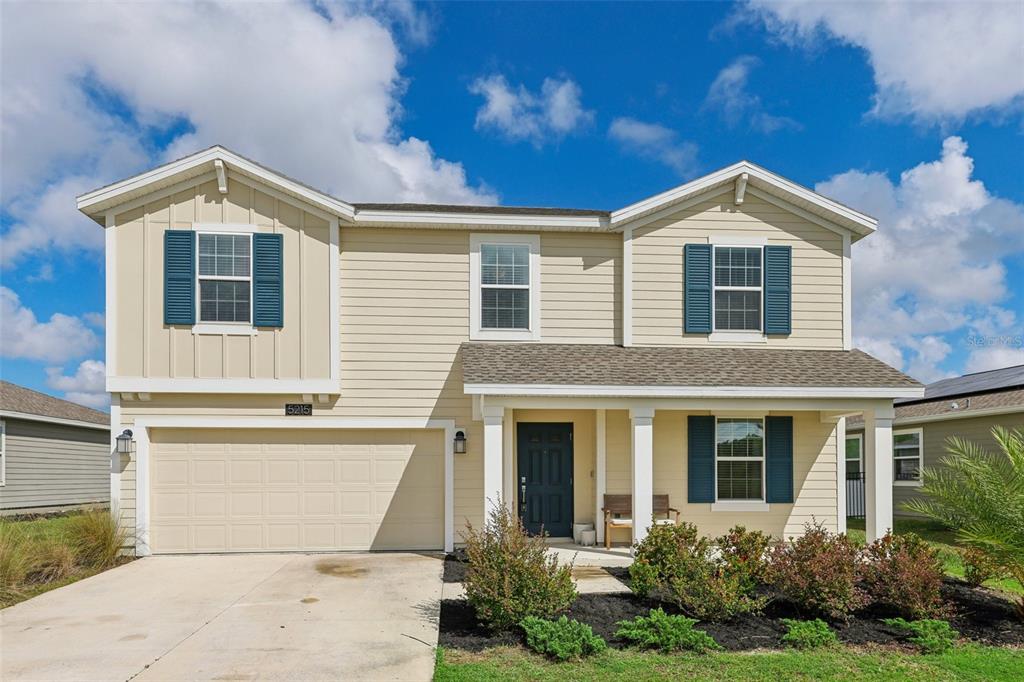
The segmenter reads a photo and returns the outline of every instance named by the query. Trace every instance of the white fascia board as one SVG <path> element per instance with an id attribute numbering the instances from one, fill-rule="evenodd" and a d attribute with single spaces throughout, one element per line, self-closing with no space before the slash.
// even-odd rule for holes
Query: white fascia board
<path id="1" fill-rule="evenodd" d="M 747 174 L 751 186 L 757 182 L 776 188 L 782 192 L 797 197 L 834 214 L 856 225 L 858 229 L 852 230 L 860 235 L 869 234 L 877 229 L 877 220 L 867 215 L 841 204 L 746 161 L 742 161 L 693 181 L 612 212 L 610 224 L 613 229 L 619 229 L 623 224 L 659 208 L 720 187 L 734 178 Z M 748 186 L 747 191 L 753 188 Z"/>
<path id="2" fill-rule="evenodd" d="M 96 212 L 89 209 L 101 204 L 105 208 L 114 206 L 119 196 L 141 189 L 153 183 L 165 180 L 185 171 L 208 164 L 213 171 L 218 160 L 227 165 L 229 170 L 234 169 L 282 189 L 330 213 L 352 220 L 355 214 L 354 206 L 307 187 L 245 159 L 220 146 L 216 146 L 127 179 L 82 195 L 77 198 L 77 209 L 91 216 Z"/>
<path id="3" fill-rule="evenodd" d="M 284 380 L 280 379 L 197 379 L 122 377 L 107 377 L 106 391 L 114 393 L 193 393 L 218 394 L 340 394 L 340 383 L 335 379 Z"/>
<path id="4" fill-rule="evenodd" d="M 0 410 L 0 417 L 11 419 L 16 419 L 48 423 L 60 425 L 94 429 L 101 430 L 109 430 L 111 426 L 92 422 L 69 419 L 4 410 Z"/>
<path id="5" fill-rule="evenodd" d="M 803 387 L 681 386 L 629 386 L 583 385 L 515 384 L 466 384 L 464 386 L 464 393 L 471 395 L 523 396 L 650 397 L 681 398 L 687 397 L 730 398 L 740 397 L 748 398 L 799 398 L 804 397 L 827 398 L 878 398 L 887 399 L 923 397 L 924 388 L 888 387 Z"/>
<path id="6" fill-rule="evenodd" d="M 454 227 L 462 226 L 479 230 L 482 226 L 511 227 L 521 227 L 533 229 L 541 229 L 546 228 L 556 230 L 576 229 L 600 231 L 608 228 L 608 219 L 600 216 L 572 216 L 509 214 L 492 214 L 420 211 L 393 211 L 379 210 L 356 211 L 355 223 L 385 227 L 393 225 L 398 226 L 416 225 Z"/>

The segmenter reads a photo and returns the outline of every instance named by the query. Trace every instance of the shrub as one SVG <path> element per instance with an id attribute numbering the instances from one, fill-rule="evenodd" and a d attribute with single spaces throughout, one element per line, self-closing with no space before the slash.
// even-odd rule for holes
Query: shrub
<path id="1" fill-rule="evenodd" d="M 702 620 L 718 621 L 749 613 L 758 613 L 763 609 L 766 599 L 754 595 L 752 587 L 748 587 L 745 575 L 726 560 L 709 539 L 699 536 L 694 524 L 685 523 L 677 525 L 664 525 L 652 527 L 647 537 L 636 546 L 634 562 L 630 569 L 632 589 L 642 597 L 656 590 L 679 606 L 683 611 Z"/>
<path id="2" fill-rule="evenodd" d="M 49 582 L 63 579 L 72 574 L 75 570 L 78 559 L 74 550 L 63 537 L 47 537 L 37 541 L 31 551 L 32 562 L 31 579 L 41 582 Z"/>
<path id="3" fill-rule="evenodd" d="M 960 551 L 964 567 L 964 578 L 972 587 L 979 587 L 987 580 L 1000 578 L 1003 574 L 1001 567 L 987 554 L 973 547 L 967 547 Z"/>
<path id="4" fill-rule="evenodd" d="M 837 643 L 838 639 L 834 631 L 824 621 L 817 619 L 807 621 L 791 619 L 781 619 L 787 628 L 787 633 L 781 638 L 784 644 L 791 647 L 804 650 L 831 646 Z"/>
<path id="5" fill-rule="evenodd" d="M 528 646 L 533 650 L 561 661 L 581 658 L 602 652 L 606 649 L 606 643 L 601 637 L 595 634 L 590 626 L 575 620 L 570 620 L 564 615 L 555 621 L 534 617 L 525 618 L 520 624 L 526 634 Z"/>
<path id="6" fill-rule="evenodd" d="M 0 601 L 6 601 L 20 595 L 21 587 L 31 571 L 33 560 L 30 542 L 20 530 L 9 522 L 0 521 Z"/>
<path id="7" fill-rule="evenodd" d="M 943 620 L 927 619 L 909 622 L 901 618 L 893 618 L 882 621 L 889 625 L 910 634 L 907 640 L 918 646 L 925 653 L 936 654 L 945 652 L 953 647 L 959 635 L 957 631 L 951 627 L 949 623 Z"/>
<path id="8" fill-rule="evenodd" d="M 527 534 L 518 517 L 500 503 L 493 507 L 484 528 L 477 530 L 470 525 L 464 535 L 468 565 L 464 582 L 467 599 L 473 606 L 479 619 L 493 630 L 511 628 L 530 616 L 549 618 L 567 609 L 578 595 L 571 574 L 572 564 L 559 565 L 556 557 L 549 554 L 543 537 L 532 537 Z"/>
<path id="9" fill-rule="evenodd" d="M 941 467 L 926 467 L 922 472 L 924 498 L 907 501 L 904 508 L 924 515 L 956 531 L 957 539 L 961 545 L 975 548 L 1024 586 L 1024 431 L 1010 431 L 996 426 L 992 433 L 999 446 L 999 453 L 989 453 L 978 445 L 958 438 L 949 439 L 947 449 L 948 455 L 941 460 Z M 1024 595 L 1017 602 L 1018 616 L 1024 620 Z"/>
<path id="10" fill-rule="evenodd" d="M 103 569 L 113 566 L 117 562 L 123 548 L 129 544 L 129 533 L 125 527 L 106 510 L 92 510 L 70 518 L 67 527 L 67 542 L 81 564 L 92 568 Z"/>
<path id="11" fill-rule="evenodd" d="M 700 652 L 721 649 L 715 640 L 705 632 L 693 628 L 696 620 L 679 615 L 669 615 L 659 608 L 650 611 L 649 616 L 638 616 L 630 621 L 621 621 L 615 636 L 628 641 L 642 648 L 657 649 L 666 652 L 685 650 Z"/>
<path id="12" fill-rule="evenodd" d="M 846 619 L 849 614 L 867 603 L 867 596 L 858 586 L 860 556 L 857 547 L 844 535 L 831 534 L 819 524 L 807 523 L 801 537 L 776 545 L 771 554 L 767 571 L 768 581 L 779 595 L 791 602 L 802 612 L 834 619 Z"/>
<path id="13" fill-rule="evenodd" d="M 737 525 L 724 535 L 714 540 L 730 571 L 740 577 L 743 590 L 749 594 L 764 582 L 767 567 L 767 557 L 771 541 L 770 537 L 759 531 L 747 531 L 744 526 Z"/>
<path id="14" fill-rule="evenodd" d="M 914 533 L 899 535 L 888 533 L 867 547 L 864 554 L 863 577 L 868 593 L 875 601 L 892 607 L 902 616 L 915 619 L 947 615 L 948 609 L 941 598 L 941 589 L 944 573 L 942 562 L 935 550 Z"/>

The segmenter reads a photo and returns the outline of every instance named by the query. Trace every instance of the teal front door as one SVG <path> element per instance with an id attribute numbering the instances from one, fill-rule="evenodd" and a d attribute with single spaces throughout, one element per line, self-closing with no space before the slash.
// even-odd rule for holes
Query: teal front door
<path id="1" fill-rule="evenodd" d="M 532 534 L 539 534 L 543 531 L 551 537 L 570 537 L 572 531 L 573 511 L 573 432 L 571 423 L 519 423 L 517 431 L 518 459 L 518 484 L 517 489 L 519 514 L 527 531 Z"/>

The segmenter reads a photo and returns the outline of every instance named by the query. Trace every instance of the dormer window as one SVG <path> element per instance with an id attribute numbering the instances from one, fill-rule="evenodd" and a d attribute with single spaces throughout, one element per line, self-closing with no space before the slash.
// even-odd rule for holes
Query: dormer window
<path id="1" fill-rule="evenodd" d="M 714 246 L 714 331 L 760 331 L 762 327 L 762 247 Z"/>
<path id="2" fill-rule="evenodd" d="M 198 246 L 199 322 L 248 323 L 252 320 L 251 301 L 251 234 L 198 233 Z"/>

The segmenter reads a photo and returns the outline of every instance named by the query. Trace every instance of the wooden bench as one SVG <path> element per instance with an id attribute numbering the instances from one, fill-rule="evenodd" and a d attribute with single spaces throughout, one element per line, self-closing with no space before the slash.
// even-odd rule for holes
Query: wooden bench
<path id="1" fill-rule="evenodd" d="M 604 534 L 606 550 L 611 548 L 610 530 L 614 528 L 632 528 L 633 524 L 632 515 L 632 496 L 628 494 L 605 494 L 602 510 L 604 514 Z M 678 524 L 680 511 L 669 505 L 669 498 L 667 494 L 659 495 L 652 495 L 652 510 L 655 517 L 663 516 L 666 518 L 655 518 L 654 523 L 661 525 Z"/>

